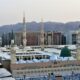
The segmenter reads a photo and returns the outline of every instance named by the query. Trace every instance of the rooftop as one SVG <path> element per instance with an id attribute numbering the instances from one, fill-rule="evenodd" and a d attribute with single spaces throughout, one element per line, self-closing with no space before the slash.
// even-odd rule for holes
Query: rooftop
<path id="1" fill-rule="evenodd" d="M 30 48 L 32 47 L 27 47 L 24 49 L 19 49 L 16 45 L 14 49 L 16 50 L 16 56 L 28 56 L 41 55 L 42 56 L 43 55 L 47 55 L 51 57 L 48 59 L 43 59 L 37 60 L 39 59 L 26 60 L 27 61 L 21 60 L 20 60 L 15 63 L 31 63 L 42 62 L 55 61 L 56 60 L 60 61 L 63 60 L 61 61 L 68 60 L 77 60 L 73 57 L 64 57 L 66 58 L 60 57 L 60 55 L 61 49 L 66 45 L 59 45 L 55 48 L 45 48 L 44 51 L 41 51 L 40 48 L 34 49 Z M 1 50 L 0 53 L 0 58 L 1 56 L 3 60 L 6 59 L 10 59 L 11 57 L 10 56 L 10 52 L 7 52 L 7 49 L 5 47 L 0 49 Z M 76 47 L 75 45 L 67 45 L 69 49 L 71 49 L 73 52 L 73 53 L 77 53 L 73 51 L 74 49 L 75 51 Z M 4 51 L 5 49 L 5 53 Z M 2 50 L 3 50 L 3 51 L 2 52 Z"/>
<path id="2" fill-rule="evenodd" d="M 9 77 L 7 76 L 11 76 L 13 75 L 4 68 L 0 68 L 0 78 Z"/>

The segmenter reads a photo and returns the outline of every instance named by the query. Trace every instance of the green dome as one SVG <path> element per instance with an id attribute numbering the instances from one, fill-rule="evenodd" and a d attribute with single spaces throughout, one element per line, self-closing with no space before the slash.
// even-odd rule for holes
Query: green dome
<path id="1" fill-rule="evenodd" d="M 71 57 L 71 51 L 67 48 L 69 47 L 64 46 L 66 47 L 62 48 L 60 55 L 60 57 Z"/>

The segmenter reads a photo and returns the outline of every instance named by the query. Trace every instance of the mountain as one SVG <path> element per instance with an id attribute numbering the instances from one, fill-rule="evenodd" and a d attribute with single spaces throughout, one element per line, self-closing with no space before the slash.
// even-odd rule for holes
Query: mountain
<path id="1" fill-rule="evenodd" d="M 73 30 L 78 30 L 79 28 L 80 22 L 78 21 L 74 22 L 63 23 L 55 22 L 44 22 L 44 30 L 47 31 L 56 31 L 63 32 Z M 22 31 L 23 29 L 23 24 L 21 23 L 16 23 L 18 24 L 8 25 L 0 26 L 0 36 L 2 33 L 6 33 L 11 32 L 12 28 L 13 30 L 13 31 L 17 32 L 18 31 Z M 33 22 L 30 22 L 26 23 L 27 32 L 28 31 L 34 31 L 32 32 L 36 31 L 40 31 L 41 25 L 41 23 Z"/>

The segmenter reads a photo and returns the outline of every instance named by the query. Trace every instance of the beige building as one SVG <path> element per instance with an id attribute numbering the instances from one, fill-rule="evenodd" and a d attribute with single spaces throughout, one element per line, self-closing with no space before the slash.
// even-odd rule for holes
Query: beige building
<path id="1" fill-rule="evenodd" d="M 62 75 L 71 74 L 73 70 L 75 74 L 76 73 L 79 73 L 80 71 L 80 61 L 59 61 L 55 62 L 51 62 L 39 63 L 23 64 L 11 64 L 11 68 L 13 76 L 13 77 L 17 78 L 18 77 L 23 77 L 25 74 L 26 77 L 41 76 L 45 76 L 49 74 L 50 73 L 54 73 L 56 75 Z"/>

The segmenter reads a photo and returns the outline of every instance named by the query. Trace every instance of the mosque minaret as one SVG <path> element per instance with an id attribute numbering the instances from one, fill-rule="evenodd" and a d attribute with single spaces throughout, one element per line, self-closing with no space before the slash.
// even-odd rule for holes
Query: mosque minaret
<path id="1" fill-rule="evenodd" d="M 14 47 L 14 40 L 11 40 L 11 64 L 17 63 L 16 62 L 16 51 Z"/>
<path id="2" fill-rule="evenodd" d="M 80 60 L 80 27 L 79 25 L 79 29 L 77 37 L 77 52 L 76 56 L 77 60 Z"/>
<path id="3" fill-rule="evenodd" d="M 25 12 L 23 15 L 23 45 L 25 48 L 27 44 L 26 33 L 26 27 L 25 16 Z"/>
<path id="4" fill-rule="evenodd" d="M 44 50 L 44 26 L 43 19 L 41 19 L 41 35 L 40 40 L 41 40 L 40 44 L 41 46 L 41 50 Z"/>

